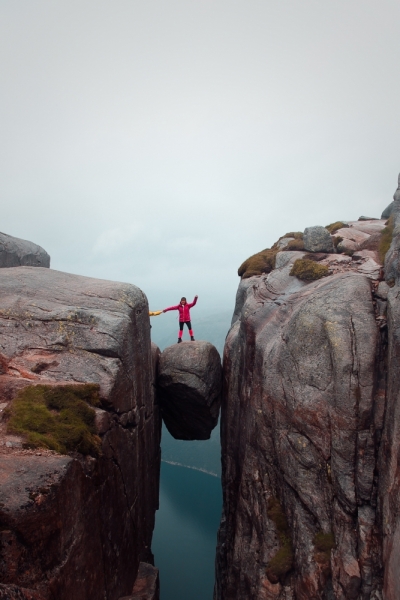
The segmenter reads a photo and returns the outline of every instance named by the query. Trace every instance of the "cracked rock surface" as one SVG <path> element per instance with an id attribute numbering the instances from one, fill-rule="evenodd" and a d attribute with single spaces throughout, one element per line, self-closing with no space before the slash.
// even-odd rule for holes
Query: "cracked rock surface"
<path id="1" fill-rule="evenodd" d="M 203 341 L 183 342 L 166 348 L 160 355 L 159 369 L 157 382 L 161 407 L 162 417 L 168 430 L 175 439 L 188 440 L 205 440 L 209 438 L 218 421 L 221 397 L 221 360 L 218 351 L 211 343 Z"/>
<path id="2" fill-rule="evenodd" d="M 160 458 L 160 418 L 154 399 L 154 380 L 147 299 L 136 286 L 76 276 L 43 268 L 19 267 L 0 270 L 0 417 L 19 389 L 33 384 L 96 383 L 100 386 L 101 407 L 96 410 L 96 423 L 102 443 L 102 455 L 97 459 L 79 455 L 63 456 L 44 449 L 31 450 L 23 448 L 23 439 L 7 435 L 4 417 L 0 424 L 0 598 L 20 598 L 38 600 L 77 600 L 97 599 L 116 600 L 132 592 L 140 561 L 152 562 L 150 549 L 155 510 L 158 506 L 158 489 Z"/>
<path id="3" fill-rule="evenodd" d="M 336 273 L 314 282 L 303 282 L 289 275 L 296 253 L 287 253 L 279 268 L 266 275 L 250 278 L 240 283 L 232 326 L 226 341 L 223 362 L 223 394 L 221 420 L 224 507 L 218 539 L 215 600 L 268 600 L 353 599 L 366 600 L 382 598 L 382 524 L 379 503 L 378 455 L 383 431 L 386 389 L 386 325 L 378 315 L 378 283 L 358 270 L 357 262 L 345 257 L 342 272 L 338 260 Z M 394 561 L 398 566 L 398 519 L 392 506 Z M 269 507 L 278 504 L 286 518 L 288 530 L 282 535 L 282 525 Z M 320 539 L 330 540 L 327 550 L 317 546 Z M 286 563 L 281 558 L 280 569 L 272 566 L 286 551 Z M 386 599 L 395 600 L 397 596 L 390 593 Z M 398 452 L 399 440 L 391 447 Z"/>

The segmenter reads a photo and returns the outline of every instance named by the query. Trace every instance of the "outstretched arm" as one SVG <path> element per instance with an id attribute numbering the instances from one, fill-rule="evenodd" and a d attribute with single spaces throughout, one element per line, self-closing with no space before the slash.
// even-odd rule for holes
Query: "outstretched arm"
<path id="1" fill-rule="evenodd" d="M 168 312 L 166 311 L 177 310 L 179 309 L 179 305 L 175 305 L 177 306 L 172 306 L 167 308 L 163 310 L 163 313 Z"/>
<path id="2" fill-rule="evenodd" d="M 189 304 L 188 305 L 189 310 L 191 308 L 195 305 L 196 305 L 198 297 L 197 294 L 194 298 L 193 302 Z"/>

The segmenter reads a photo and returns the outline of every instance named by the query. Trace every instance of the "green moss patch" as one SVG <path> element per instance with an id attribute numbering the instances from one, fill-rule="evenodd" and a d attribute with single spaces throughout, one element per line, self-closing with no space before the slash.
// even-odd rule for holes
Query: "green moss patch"
<path id="1" fill-rule="evenodd" d="M 313 542 L 315 550 L 314 555 L 314 559 L 321 565 L 326 576 L 328 576 L 330 572 L 330 564 L 331 552 L 335 545 L 335 541 L 334 534 L 331 532 L 325 533 L 321 531 L 314 536 Z"/>
<path id="2" fill-rule="evenodd" d="M 335 541 L 334 534 L 331 532 L 325 533 L 320 530 L 315 536 L 313 541 L 315 548 L 319 552 L 330 553 L 332 549 L 333 549 L 335 545 Z"/>
<path id="3" fill-rule="evenodd" d="M 326 228 L 332 236 L 336 231 L 338 231 L 340 229 L 349 227 L 349 225 L 343 222 L 339 221 L 326 226 Z"/>
<path id="4" fill-rule="evenodd" d="M 274 523 L 276 527 L 280 543 L 280 547 L 277 552 L 269 562 L 266 569 L 266 573 L 271 582 L 275 583 L 279 580 L 282 580 L 285 576 L 293 567 L 293 550 L 286 516 L 278 499 L 273 497 L 268 500 L 267 515 Z"/>
<path id="5" fill-rule="evenodd" d="M 279 238 L 278 241 L 273 244 L 273 246 L 251 256 L 242 263 L 238 270 L 238 275 L 244 279 L 256 275 L 260 275 L 271 272 L 275 268 L 276 254 L 283 249 L 280 249 L 278 245 L 280 240 L 289 237 L 295 239 L 290 241 L 284 249 L 287 250 L 304 250 L 304 245 L 302 241 L 303 236 L 303 232 L 289 232 Z"/>
<path id="6" fill-rule="evenodd" d="M 294 263 L 290 273 L 291 276 L 296 276 L 298 279 L 306 281 L 312 281 L 317 280 L 328 275 L 329 271 L 328 266 L 319 264 L 312 260 L 304 259 L 297 259 Z"/>
<path id="7" fill-rule="evenodd" d="M 379 257 L 383 265 L 384 263 L 385 257 L 390 247 L 392 240 L 393 236 L 394 224 L 394 219 L 393 214 L 386 223 L 386 227 L 382 230 L 380 243 L 379 246 Z"/>
<path id="8" fill-rule="evenodd" d="M 99 386 L 94 384 L 84 384 L 80 385 L 50 386 L 40 385 L 26 387 L 18 393 L 7 412 L 8 419 L 7 432 L 22 435 L 25 439 L 25 446 L 31 448 L 44 447 L 63 454 L 74 451 L 87 455 L 97 456 L 100 452 L 100 438 L 96 435 L 95 422 L 95 412 L 90 405 L 95 406 L 99 405 Z"/>

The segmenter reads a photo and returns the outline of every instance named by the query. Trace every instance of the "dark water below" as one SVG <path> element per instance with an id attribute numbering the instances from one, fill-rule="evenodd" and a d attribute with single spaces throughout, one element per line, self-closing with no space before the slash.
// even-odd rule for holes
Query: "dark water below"
<path id="1" fill-rule="evenodd" d="M 156 524 L 153 540 L 152 549 L 155 556 L 155 564 L 160 570 L 161 600 L 212 600 L 213 595 L 216 537 L 221 515 L 222 503 L 221 481 L 218 477 L 196 470 L 163 462 L 161 468 L 160 493 L 160 508 L 156 516 Z"/>

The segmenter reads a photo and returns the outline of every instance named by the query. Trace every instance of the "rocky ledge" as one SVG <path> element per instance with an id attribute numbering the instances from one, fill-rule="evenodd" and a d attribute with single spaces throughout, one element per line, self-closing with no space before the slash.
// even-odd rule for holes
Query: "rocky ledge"
<path id="1" fill-rule="evenodd" d="M 168 430 L 175 439 L 188 440 L 205 440 L 210 438 L 211 432 L 217 424 L 219 415 L 221 396 L 221 360 L 217 350 L 210 342 L 200 341 L 176 344 L 165 349 L 160 356 L 157 381 L 162 417 Z"/>
<path id="2" fill-rule="evenodd" d="M 95 417 L 99 448 L 95 455 L 72 452 L 63 455 L 44 448 L 25 448 L 26 438 L 8 430 L 7 416 L 0 422 L 0 598 L 46 600 L 82 600 L 103 598 L 113 600 L 132 593 L 140 561 L 151 562 L 151 539 L 158 502 L 160 419 L 154 396 L 154 371 L 152 364 L 147 299 L 135 286 L 66 274 L 44 268 L 19 267 L 0 269 L 1 306 L 0 311 L 0 390 L 2 415 L 6 414 L 21 391 L 40 385 L 45 390 L 60 386 L 78 389 L 80 384 L 95 384 L 100 400 Z"/>
<path id="3" fill-rule="evenodd" d="M 386 221 L 364 218 L 357 222 L 340 223 L 331 237 L 340 237 L 330 250 L 325 231 L 318 241 L 318 231 L 306 233 L 303 251 L 288 251 L 288 244 L 296 238 L 285 237 L 269 273 L 243 278 L 239 286 L 234 317 L 224 350 L 223 369 L 223 393 L 221 423 L 224 507 L 218 540 L 215 600 L 352 600 L 397 600 L 399 595 L 400 533 L 399 494 L 400 434 L 400 301 L 400 185 L 391 208 L 393 239 L 385 263 L 385 273 L 378 251 Z M 294 263 L 308 252 L 314 252 L 313 261 L 326 267 L 323 278 L 313 281 L 291 275 Z M 348 255 L 334 252 L 341 243 Z M 251 274 L 248 260 L 240 269 Z M 269 261 L 274 247 L 263 254 Z"/>

